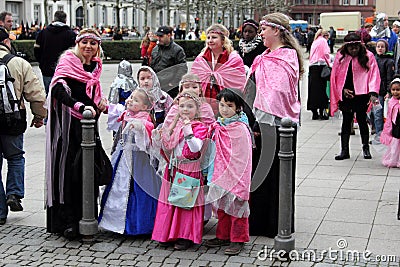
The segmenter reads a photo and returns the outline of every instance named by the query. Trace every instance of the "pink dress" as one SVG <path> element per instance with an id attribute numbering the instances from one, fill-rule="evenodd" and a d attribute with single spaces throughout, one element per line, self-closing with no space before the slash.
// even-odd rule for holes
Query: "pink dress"
<path id="1" fill-rule="evenodd" d="M 161 242 L 168 242 L 177 240 L 178 238 L 190 240 L 201 245 L 203 232 L 204 202 L 204 195 L 203 190 L 200 190 L 195 206 L 191 209 L 185 209 L 170 205 L 168 199 L 170 188 L 170 182 L 172 182 L 177 170 L 184 174 L 200 180 L 201 185 L 203 185 L 203 181 L 200 164 L 201 148 L 196 151 L 191 151 L 188 144 L 189 140 L 194 139 L 203 141 L 207 133 L 207 128 L 200 122 L 195 121 L 191 123 L 194 137 L 188 140 L 183 137 L 182 128 L 182 123 L 179 121 L 176 126 L 174 132 L 171 136 L 163 134 L 162 138 L 164 154 L 168 155 L 172 150 L 178 162 L 177 165 L 170 170 L 167 166 L 161 188 L 158 203 L 154 227 L 152 235 L 152 239 Z"/>
<path id="2" fill-rule="evenodd" d="M 398 115 L 399 117 L 400 107 L 400 101 L 393 97 L 389 100 L 388 107 L 388 111 L 386 120 L 384 126 L 384 128 L 381 134 L 380 140 L 382 144 L 388 146 L 387 150 L 382 158 L 382 164 L 387 167 L 400 167 L 400 139 L 393 137 L 391 133 L 392 131 L 392 123 L 395 123 Z"/>

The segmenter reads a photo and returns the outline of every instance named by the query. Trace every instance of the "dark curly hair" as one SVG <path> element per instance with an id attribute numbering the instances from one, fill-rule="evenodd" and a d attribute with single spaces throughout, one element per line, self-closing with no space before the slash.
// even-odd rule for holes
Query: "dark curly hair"
<path id="1" fill-rule="evenodd" d="M 348 47 L 353 46 L 359 46 L 360 48 L 359 52 L 357 57 L 360 64 L 365 70 L 369 71 L 369 63 L 368 65 L 369 59 L 367 53 L 366 47 L 361 42 L 361 36 L 356 33 L 355 32 L 347 34 L 344 38 L 344 40 L 345 44 L 340 48 L 340 53 L 342 56 L 339 61 L 341 62 L 345 57 L 346 55 L 350 55 L 348 51 Z"/>

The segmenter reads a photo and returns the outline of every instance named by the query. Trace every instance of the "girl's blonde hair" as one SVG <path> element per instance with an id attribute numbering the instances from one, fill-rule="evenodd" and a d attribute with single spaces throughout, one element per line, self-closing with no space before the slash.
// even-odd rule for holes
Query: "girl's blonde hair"
<path id="1" fill-rule="evenodd" d="M 296 50 L 297 55 L 298 59 L 300 76 L 304 73 L 303 58 L 301 49 L 299 44 L 295 37 L 291 34 L 291 28 L 289 22 L 289 18 L 285 15 L 282 13 L 277 13 L 272 13 L 264 16 L 262 19 L 268 22 L 273 23 L 280 25 L 285 28 L 285 30 L 281 29 L 280 32 L 280 38 L 282 43 L 286 46 Z"/>
<path id="2" fill-rule="evenodd" d="M 201 101 L 198 95 L 193 91 L 190 90 L 179 94 L 178 95 L 175 100 L 177 104 L 178 103 L 179 105 L 179 100 L 182 98 L 189 98 L 195 102 L 197 110 L 194 119 L 199 120 L 201 120 L 200 107 L 201 109 Z M 179 116 L 179 112 L 177 115 Z"/>
<path id="3" fill-rule="evenodd" d="M 208 35 L 210 33 L 215 33 L 219 34 L 222 40 L 222 43 L 223 47 L 228 53 L 229 54 L 234 50 L 232 42 L 229 38 L 229 32 L 227 28 L 224 25 L 220 24 L 212 24 L 206 31 L 206 35 Z M 207 43 L 205 48 L 206 49 L 207 47 Z"/>
<path id="4" fill-rule="evenodd" d="M 144 105 L 146 105 L 148 109 L 146 110 L 148 111 L 152 109 L 154 105 L 154 98 L 143 89 L 139 88 L 137 88 L 131 93 L 134 94 L 135 92 L 140 94 L 141 96 L 142 102 L 143 100 Z"/>
<path id="5" fill-rule="evenodd" d="M 89 28 L 85 28 L 80 31 L 77 37 L 78 39 L 80 35 L 87 34 L 92 34 L 98 37 L 99 38 L 101 38 L 101 36 L 96 30 Z M 84 62 L 84 58 L 80 52 L 78 43 L 78 41 L 73 49 L 73 53 L 79 58 L 80 58 L 82 63 Z M 100 58 L 103 53 L 101 46 L 101 45 L 100 41 L 99 44 L 98 49 L 95 56 Z"/>

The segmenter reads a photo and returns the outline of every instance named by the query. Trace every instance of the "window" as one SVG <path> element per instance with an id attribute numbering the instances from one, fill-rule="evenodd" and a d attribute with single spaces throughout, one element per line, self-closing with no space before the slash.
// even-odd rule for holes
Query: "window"
<path id="1" fill-rule="evenodd" d="M 136 25 L 135 22 L 136 15 L 136 11 L 133 7 L 132 14 L 132 26 L 135 26 Z"/>
<path id="2" fill-rule="evenodd" d="M 323 0 L 322 4 L 325 5 L 329 5 L 330 4 L 330 0 Z"/>
<path id="3" fill-rule="evenodd" d="M 358 5 L 364 5 L 364 0 L 358 0 Z"/>
<path id="4" fill-rule="evenodd" d="M 122 25 L 125 26 L 127 25 L 127 8 L 124 8 L 122 12 Z"/>
<path id="5" fill-rule="evenodd" d="M 343 0 L 343 5 L 349 5 L 349 0 Z"/>
<path id="6" fill-rule="evenodd" d="M 116 19 L 116 8 L 113 8 L 112 13 L 112 24 L 115 25 L 117 24 Z"/>
<path id="7" fill-rule="evenodd" d="M 34 7 L 34 21 L 37 22 L 40 20 L 41 16 L 41 5 L 39 4 L 35 4 Z"/>
<path id="8" fill-rule="evenodd" d="M 316 5 L 316 0 L 309 0 L 309 4 L 312 5 Z"/>
<path id="9" fill-rule="evenodd" d="M 57 8 L 58 11 L 64 11 L 64 6 L 62 5 L 58 5 Z"/>
<path id="10" fill-rule="evenodd" d="M 302 0 L 294 0 L 294 4 L 297 5 L 301 5 L 302 4 Z"/>
<path id="11" fill-rule="evenodd" d="M 163 16 L 163 12 L 164 11 L 160 10 L 159 15 L 159 23 L 160 25 L 164 25 L 163 19 L 164 21 Z"/>
<path id="12" fill-rule="evenodd" d="M 82 7 L 78 7 L 76 10 L 76 26 L 81 27 L 83 26 L 83 9 Z"/>
<path id="13" fill-rule="evenodd" d="M 48 15 L 48 20 L 51 22 L 53 19 L 53 5 L 49 5 L 48 8 L 47 17 Z"/>
<path id="14" fill-rule="evenodd" d="M 102 8 L 102 21 L 103 25 L 107 25 L 107 8 L 108 7 L 104 6 Z"/>

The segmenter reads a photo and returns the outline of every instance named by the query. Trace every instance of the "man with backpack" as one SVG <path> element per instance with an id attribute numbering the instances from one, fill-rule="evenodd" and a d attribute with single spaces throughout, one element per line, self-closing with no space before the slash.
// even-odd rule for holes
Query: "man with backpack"
<path id="1" fill-rule="evenodd" d="M 9 205 L 11 211 L 22 211 L 21 199 L 24 197 L 24 175 L 25 163 L 23 147 L 23 135 L 27 126 L 25 105 L 22 97 L 29 102 L 33 117 L 31 125 L 37 128 L 43 126 L 43 119 L 47 116 L 47 111 L 43 106 L 46 98 L 44 89 L 29 63 L 21 57 L 11 55 L 11 42 L 9 33 L 4 27 L 0 27 L 0 108 L 0 213 L 0 225 L 4 225 L 7 218 Z M 4 157 L 7 161 L 8 168 L 5 191 L 3 184 L 1 174 L 1 169 Z"/>

